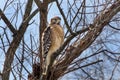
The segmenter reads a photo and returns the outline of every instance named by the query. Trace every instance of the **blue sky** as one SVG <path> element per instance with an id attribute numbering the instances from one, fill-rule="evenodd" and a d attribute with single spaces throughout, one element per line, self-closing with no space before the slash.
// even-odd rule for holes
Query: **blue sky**
<path id="1" fill-rule="evenodd" d="M 30 36 L 28 35 L 32 34 L 32 37 L 33 35 L 37 43 L 39 40 L 39 14 L 37 14 L 30 22 L 30 23 L 34 21 L 35 21 L 33 25 L 32 23 L 28 28 L 25 34 L 25 40 L 26 44 L 29 44 L 30 42 Z M 4 12 L 7 17 L 9 20 L 12 19 L 12 15 L 15 15 L 13 14 L 15 10 L 16 8 L 17 10 L 16 6 L 18 2 L 17 0 L 14 2 L 14 3 L 7 8 L 6 8 Z M 58 14 L 58 9 L 54 6 L 56 6 L 54 2 L 52 6 L 52 7 L 49 12 L 51 14 L 48 14 L 48 22 L 51 20 L 49 19 L 55 16 L 60 16 L 61 17 L 59 12 Z M 5 55 L 3 54 L 1 54 L 2 53 L 4 52 L 1 50 L 0 51 L 0 67 L 0 71 L 2 71 L 4 64 Z M 22 20 L 22 15 L 19 14 L 18 16 L 17 23 L 15 20 L 13 21 L 12 22 L 13 25 L 17 25 L 17 30 L 18 28 L 18 26 L 21 24 Z M 2 9 L 3 11 L 6 0 L 0 0 L 0 3 L 2 3 L 2 5 L 0 5 L 0 9 Z M 24 64 L 29 67 L 26 68 L 29 68 L 30 71 L 33 71 L 31 70 L 32 68 L 30 64 L 29 63 L 28 65 L 26 61 Z M 0 20 L 0 26 L 6 27 L 6 26 L 2 20 Z M 10 35 L 9 36 L 10 40 L 12 40 L 12 33 L 9 31 L 6 32 Z M 37 7 L 35 3 L 33 5 L 33 9 L 34 11 Z M 22 6 L 22 10 L 24 13 L 25 6 L 26 5 Z M 15 62 L 14 61 L 13 65 L 16 65 L 18 61 L 16 59 Z M 3 33 L 1 27 L 0 29 L 0 35 Z M 22 4 L 27 0 L 20 0 L 22 3 Z M 27 75 L 25 71 L 23 74 L 25 74 L 26 78 L 27 78 L 28 73 Z M 19 53 L 19 49 L 15 52 L 18 53 Z M 9 79 L 12 79 L 13 78 L 11 74 L 11 78 Z M 19 54 L 18 56 L 20 56 Z M 4 40 L 5 42 L 5 39 Z"/>
<path id="2" fill-rule="evenodd" d="M 25 34 L 25 40 L 28 45 L 30 42 L 30 38 L 29 34 L 32 34 L 35 38 L 37 43 L 39 40 L 39 14 L 38 14 L 29 22 L 33 22 L 34 20 L 34 24 L 31 24 L 28 28 Z M 60 13 L 59 12 L 59 11 L 56 6 L 55 2 L 54 2 L 50 5 L 52 5 L 49 11 L 48 18 L 48 22 L 50 22 L 50 19 L 55 16 L 59 16 L 62 17 Z M 5 13 L 8 19 L 10 19 L 12 16 L 14 10 L 13 8 L 11 9 L 12 8 L 7 8 L 7 10 L 5 10 Z M 3 68 L 4 57 L 4 54 L 1 54 L 2 53 L 3 53 L 0 49 L 0 67 L 1 65 L 0 70 L 1 72 Z M 18 22 L 16 23 L 14 20 L 12 23 L 13 25 L 17 24 L 17 27 L 18 29 L 18 24 L 19 26 L 22 20 L 22 15 L 17 15 L 19 16 L 18 18 Z M 62 5 L 63 8 L 64 6 L 63 10 L 67 12 L 67 0 L 62 0 L 64 1 Z M 91 15 L 87 16 L 87 17 L 89 21 L 87 22 L 90 23 L 92 22 L 94 18 L 92 17 L 96 17 L 94 15 Z M 106 45 L 112 50 L 115 51 L 117 47 L 111 44 Z M 3 5 L 0 5 L 0 9 L 2 9 L 2 11 L 5 4 L 4 2 L 7 0 L 0 0 L 0 3 Z M 105 32 L 101 34 L 101 37 L 102 39 L 104 34 L 108 34 L 112 31 L 108 31 L 106 30 Z M 110 38 L 115 39 L 115 38 L 120 39 L 116 36 L 120 36 L 117 34 L 114 36 L 115 35 L 111 36 L 110 37 Z M 87 55 L 91 52 L 87 50 L 87 51 L 84 52 L 82 56 L 83 56 Z M 0 26 L 4 26 L 4 27 L 6 26 L 2 20 L 0 20 Z M 31 70 L 32 72 L 30 64 L 27 64 L 27 62 L 24 63 L 28 66 L 29 70 Z M 33 6 L 33 10 L 35 10 L 37 8 L 34 2 Z M 12 40 L 11 34 L 10 31 L 8 31 L 8 35 L 10 33 L 10 39 Z M 91 8 L 86 10 L 89 12 L 93 11 L 91 9 Z M 17 0 L 16 0 L 14 4 L 12 5 L 16 5 L 17 4 Z M 61 24 L 64 25 L 63 18 Z M 72 75 L 70 74 L 68 75 L 66 76 L 68 77 Z M 0 35 L 1 34 L 4 32 L 0 31 Z M 23 2 L 26 0 L 20 0 L 21 2 L 24 1 Z M 23 8 L 23 12 L 25 7 L 23 6 L 22 6 Z M 90 5 L 90 4 L 94 4 L 92 3 L 89 4 L 89 3 L 88 2 L 89 7 Z M 27 79 L 27 74 L 25 75 L 26 77 Z M 85 0 L 88 1 L 92 1 L 90 0 Z M 19 54 L 19 50 L 17 50 L 18 52 Z M 16 63 L 14 65 L 18 62 L 16 60 Z M 107 62 L 108 64 L 109 66 L 109 62 Z M 0 30 L 2 30 L 1 27 Z M 105 38 L 106 36 L 106 35 L 104 36 Z M 26 73 L 25 71 L 24 75 Z"/>
<path id="3" fill-rule="evenodd" d="M 5 56 L 2 54 L 0 54 L 0 64 L 1 68 L 0 66 L 0 71 L 2 71 L 4 59 L 3 57 Z M 4 4 L 4 0 L 0 0 L 0 5 L 1 3 L 3 4 L 1 5 L 0 6 L 0 9 L 3 9 L 5 2 Z M 0 26 L 6 25 L 4 23 L 0 18 Z M 0 35 L 4 32 L 0 31 Z M 0 53 L 2 53 L 1 50 Z"/>

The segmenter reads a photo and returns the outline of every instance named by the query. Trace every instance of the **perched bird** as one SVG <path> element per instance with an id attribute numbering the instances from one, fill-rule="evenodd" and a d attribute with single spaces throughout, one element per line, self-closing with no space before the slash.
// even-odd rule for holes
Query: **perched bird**
<path id="1" fill-rule="evenodd" d="M 62 45 L 64 42 L 64 31 L 60 24 L 61 18 L 59 17 L 53 17 L 50 22 L 50 23 L 46 29 L 44 31 L 42 35 L 42 49 L 43 63 L 43 75 L 46 75 L 48 70 L 48 66 L 50 65 L 51 56 L 55 54 L 53 53 L 58 50 Z"/>

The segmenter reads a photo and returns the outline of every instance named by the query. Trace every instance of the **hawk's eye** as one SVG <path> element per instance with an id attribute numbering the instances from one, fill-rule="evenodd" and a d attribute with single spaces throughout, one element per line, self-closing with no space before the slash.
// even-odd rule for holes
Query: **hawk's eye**
<path id="1" fill-rule="evenodd" d="M 56 19 L 53 19 L 52 22 L 52 24 L 56 24 Z"/>
<path id="2" fill-rule="evenodd" d="M 55 22 L 57 19 L 54 19 Z"/>

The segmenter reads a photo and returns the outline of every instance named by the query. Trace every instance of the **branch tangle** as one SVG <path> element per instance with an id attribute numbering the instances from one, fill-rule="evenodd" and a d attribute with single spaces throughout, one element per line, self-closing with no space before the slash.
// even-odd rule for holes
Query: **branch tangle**
<path id="1" fill-rule="evenodd" d="M 26 22 L 23 21 L 20 27 L 20 29 L 19 29 L 17 34 L 13 39 L 10 45 L 10 46 L 7 51 L 5 60 L 4 64 L 3 73 L 2 71 L 3 77 L 2 75 L 2 80 L 9 80 L 10 72 L 12 63 L 14 59 L 14 55 L 16 51 L 16 49 L 17 49 L 19 45 L 26 30 L 27 29 L 29 20 L 26 20 Z M 22 20 L 25 20 L 27 18 L 29 18 L 27 17 L 31 15 L 30 14 L 32 6 L 33 0 L 28 0 L 28 2 L 26 6 L 26 10 L 24 15 L 24 19 Z"/>
<path id="2" fill-rule="evenodd" d="M 62 69 L 55 71 L 54 76 L 56 79 L 60 77 L 61 76 L 63 75 L 60 73 L 64 73 L 71 62 L 75 59 L 86 49 L 92 44 L 102 31 L 106 24 L 107 25 L 109 22 L 113 17 L 115 15 L 120 11 L 120 1 L 117 1 L 107 9 L 103 11 L 94 19 L 93 23 L 90 28 L 86 35 L 80 40 L 80 45 L 79 43 L 77 47 L 70 47 L 70 50 L 65 53 L 67 53 L 66 57 L 67 56 L 61 63 L 57 65 L 59 69 L 60 68 L 63 67 Z M 71 54 L 73 56 L 70 56 Z M 70 55 L 68 55 L 69 53 Z"/>

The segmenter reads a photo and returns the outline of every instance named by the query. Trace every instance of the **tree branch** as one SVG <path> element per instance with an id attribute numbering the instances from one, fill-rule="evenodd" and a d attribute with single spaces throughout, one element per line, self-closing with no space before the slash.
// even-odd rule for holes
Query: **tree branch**
<path id="1" fill-rule="evenodd" d="M 40 11 L 41 5 L 42 7 L 42 2 L 39 0 L 34 0 Z"/>
<path id="2" fill-rule="evenodd" d="M 98 60 L 94 62 L 92 62 L 82 66 L 77 66 L 79 67 L 69 70 L 68 68 L 68 70 L 65 74 L 79 69 L 90 66 L 91 65 L 101 62 L 103 62 L 103 60 Z"/>
<path id="3" fill-rule="evenodd" d="M 39 24 L 40 22 L 39 31 L 39 40 L 40 44 L 39 49 L 40 63 L 40 72 L 41 70 L 40 75 L 42 75 L 42 66 L 43 62 L 42 53 L 42 48 L 41 44 L 42 44 L 41 40 L 42 34 L 44 30 L 47 26 L 46 22 L 47 24 L 47 16 L 48 12 L 47 11 L 49 2 L 48 4 L 48 0 L 43 0 L 43 2 L 42 2 L 38 0 L 34 0 L 36 4 L 37 5 L 40 12 L 40 20 Z M 46 77 L 48 76 L 44 76 L 40 78 L 42 78 L 42 80 L 46 80 Z"/>
<path id="4" fill-rule="evenodd" d="M 57 0 L 48 0 L 48 3 L 52 3 L 53 2 Z"/>
<path id="5" fill-rule="evenodd" d="M 92 25 L 90 26 L 92 26 L 90 30 L 89 29 L 85 36 L 81 39 L 77 47 L 70 47 L 70 50 L 65 52 L 67 53 L 65 54 L 71 54 L 69 55 L 65 55 L 67 56 L 66 59 L 61 62 L 63 64 L 57 65 L 59 67 L 66 66 L 65 68 L 55 71 L 55 73 L 53 74 L 57 75 L 53 77 L 59 78 L 61 75 L 60 73 L 64 73 L 66 70 L 68 66 L 65 65 L 68 65 L 75 59 L 80 56 L 80 54 L 90 46 L 100 34 L 105 26 L 108 24 L 115 14 L 116 15 L 120 10 L 120 1 L 116 1 L 116 2 L 112 4 L 109 8 L 101 12 L 94 20 Z M 55 53 L 60 53 L 60 51 L 59 51 Z M 71 55 L 73 56 L 70 56 Z"/>
<path id="6" fill-rule="evenodd" d="M 71 60 L 73 60 L 81 54 L 83 50 L 84 51 L 86 49 L 92 44 L 102 31 L 102 30 L 105 26 L 106 25 L 107 25 L 114 15 L 116 15 L 120 10 L 120 1 L 118 1 L 115 3 L 110 7 L 106 10 L 105 10 L 99 14 L 99 16 L 94 20 L 92 26 L 93 24 L 93 29 L 89 30 L 85 36 L 80 40 L 80 45 L 79 43 L 78 47 L 77 47 L 72 51 L 72 55 L 73 54 L 76 56 L 71 56 Z"/>
<path id="7" fill-rule="evenodd" d="M 0 15 L 1 17 L 8 27 L 13 34 L 17 34 L 15 33 L 17 32 L 14 27 L 11 23 L 7 18 L 4 13 L 3 13 L 1 9 L 0 10 Z"/>
<path id="8" fill-rule="evenodd" d="M 30 21 L 26 22 L 23 21 L 23 22 L 20 27 L 18 31 L 17 36 L 14 37 L 10 45 L 10 46 L 7 51 L 6 58 L 4 64 L 3 73 L 2 80 L 9 80 L 10 72 L 9 68 L 10 70 L 11 68 L 11 66 L 14 59 L 14 55 L 16 51 L 16 49 L 17 49 L 19 45 L 26 30 L 28 26 L 28 22 Z M 25 20 L 30 14 L 32 7 L 33 0 L 28 0 L 26 7 L 26 9 L 23 20 Z"/>
<path id="9" fill-rule="evenodd" d="M 56 0 L 56 3 L 59 10 L 63 18 L 67 28 L 70 33 L 73 34 L 73 32 L 70 27 L 67 21 L 63 11 L 60 6 L 58 0 Z"/>

